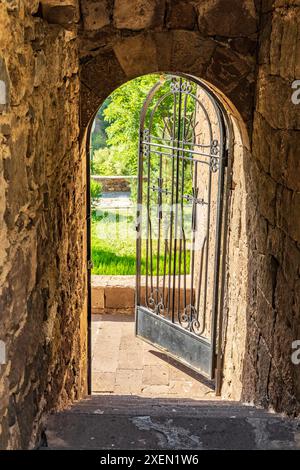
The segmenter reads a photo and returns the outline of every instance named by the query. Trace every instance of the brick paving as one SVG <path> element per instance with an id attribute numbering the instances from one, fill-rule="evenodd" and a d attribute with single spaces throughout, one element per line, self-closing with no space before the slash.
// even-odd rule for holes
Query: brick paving
<path id="1" fill-rule="evenodd" d="M 135 337 L 134 332 L 134 318 L 122 315 L 93 315 L 93 339 L 92 350 L 93 354 L 92 365 L 93 393 L 99 394 L 130 395 L 158 398 L 179 398 L 216 399 L 213 388 L 211 383 L 168 356 L 153 346 Z"/>

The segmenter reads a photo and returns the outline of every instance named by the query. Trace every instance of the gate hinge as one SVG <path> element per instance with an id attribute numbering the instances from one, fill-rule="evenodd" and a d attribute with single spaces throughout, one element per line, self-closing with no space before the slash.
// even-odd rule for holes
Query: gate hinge
<path id="1" fill-rule="evenodd" d="M 94 266 L 92 260 L 88 260 L 87 264 L 87 268 L 88 270 L 92 270 Z"/>

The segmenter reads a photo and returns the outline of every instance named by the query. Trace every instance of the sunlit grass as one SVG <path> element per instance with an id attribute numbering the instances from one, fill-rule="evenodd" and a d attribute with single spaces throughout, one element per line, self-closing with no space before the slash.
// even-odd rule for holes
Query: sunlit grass
<path id="1" fill-rule="evenodd" d="M 101 216 L 93 216 L 92 221 L 92 246 L 93 274 L 104 275 L 136 275 L 136 234 L 134 222 L 134 217 L 124 212 L 117 215 L 111 211 L 102 214 Z M 152 270 L 153 274 L 157 274 L 157 243 L 155 242 L 152 249 Z M 160 257 L 159 258 L 159 275 L 164 275 L 164 247 L 162 241 Z M 142 248 L 141 267 L 141 273 L 146 275 L 146 248 L 144 243 Z M 190 258 L 188 253 L 186 260 L 187 272 L 189 271 Z M 169 273 L 169 264 L 170 260 L 167 256 L 166 273 Z M 178 255 L 176 271 L 178 275 L 179 270 Z M 171 259 L 171 265 L 173 268 L 173 259 Z M 183 271 L 183 258 L 182 261 L 182 267 L 181 271 Z M 148 273 L 150 268 L 149 262 Z"/>

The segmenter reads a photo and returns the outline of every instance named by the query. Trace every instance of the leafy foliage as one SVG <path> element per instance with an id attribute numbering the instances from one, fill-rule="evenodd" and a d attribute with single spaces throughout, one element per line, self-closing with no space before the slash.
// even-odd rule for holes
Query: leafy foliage
<path id="1" fill-rule="evenodd" d="M 144 101 L 149 91 L 159 78 L 157 75 L 148 75 L 137 78 L 131 81 L 114 91 L 111 97 L 111 102 L 106 108 L 103 113 L 105 119 L 109 124 L 106 130 L 107 136 L 107 144 L 115 149 L 121 148 L 126 161 L 126 169 L 130 175 L 137 175 L 137 159 L 139 136 L 140 114 Z"/>
<path id="2" fill-rule="evenodd" d="M 105 139 L 99 136 L 98 131 L 93 133 L 92 138 L 92 174 L 100 174 L 104 176 L 115 175 L 137 175 L 140 114 L 141 110 L 146 97 L 150 90 L 159 79 L 158 75 L 153 74 L 140 77 L 130 81 L 114 91 L 110 96 L 103 104 L 98 113 L 97 119 L 104 122 Z"/>
<path id="3" fill-rule="evenodd" d="M 128 165 L 126 149 L 123 145 L 120 145 L 115 147 L 107 147 L 98 149 L 94 152 L 93 169 L 93 173 L 98 175 L 111 176 L 116 176 L 127 175 L 131 174 L 130 169 Z"/>
<path id="4" fill-rule="evenodd" d="M 94 200 L 100 198 L 102 194 L 102 185 L 98 182 L 92 179 L 91 179 L 90 183 L 90 187 L 91 199 Z"/>

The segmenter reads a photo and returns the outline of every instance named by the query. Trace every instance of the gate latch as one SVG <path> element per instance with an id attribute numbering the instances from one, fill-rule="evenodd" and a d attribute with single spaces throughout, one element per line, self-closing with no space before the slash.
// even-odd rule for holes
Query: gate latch
<path id="1" fill-rule="evenodd" d="M 88 270 L 92 270 L 94 266 L 92 260 L 88 260 L 87 265 Z"/>

